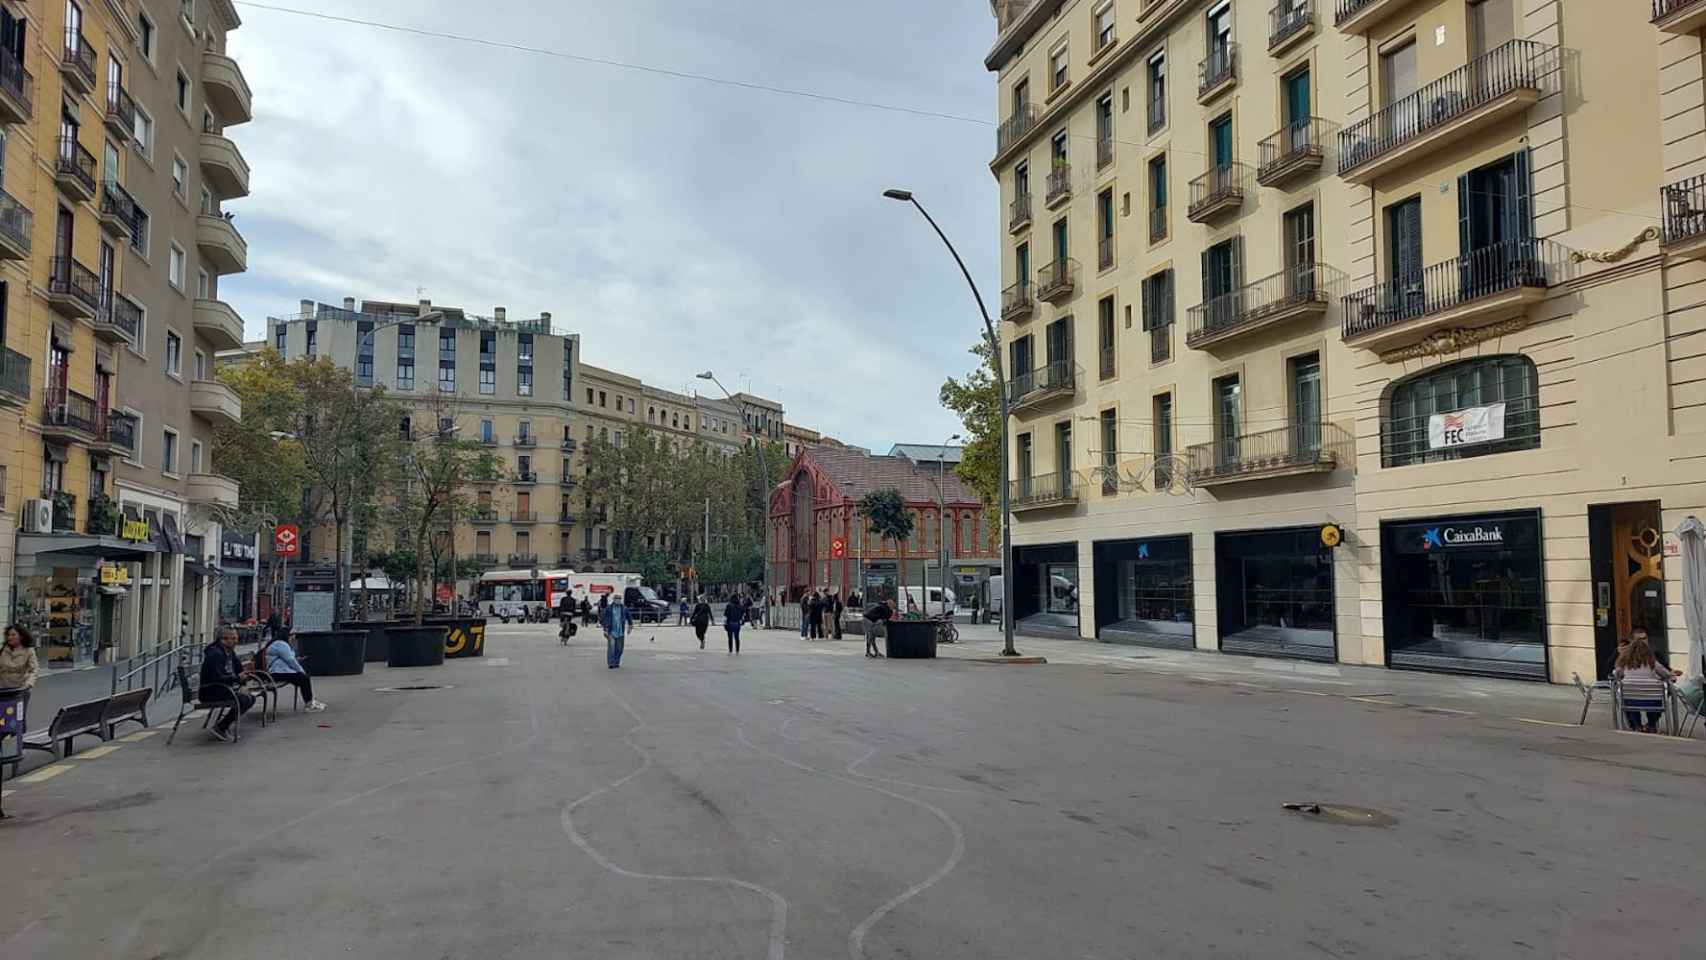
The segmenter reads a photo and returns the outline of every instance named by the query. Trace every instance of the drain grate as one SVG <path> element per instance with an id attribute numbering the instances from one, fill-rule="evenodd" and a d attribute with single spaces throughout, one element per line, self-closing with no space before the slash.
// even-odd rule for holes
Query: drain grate
<path id="1" fill-rule="evenodd" d="M 1399 822 L 1396 818 L 1375 809 L 1345 805 L 1309 802 L 1296 803 L 1286 803 L 1282 805 L 1285 810 L 1298 814 L 1308 819 L 1339 826 L 1390 828 Z"/>
<path id="2" fill-rule="evenodd" d="M 375 692 L 409 692 L 451 689 L 454 685 L 440 684 L 410 684 L 394 686 L 375 688 Z"/>

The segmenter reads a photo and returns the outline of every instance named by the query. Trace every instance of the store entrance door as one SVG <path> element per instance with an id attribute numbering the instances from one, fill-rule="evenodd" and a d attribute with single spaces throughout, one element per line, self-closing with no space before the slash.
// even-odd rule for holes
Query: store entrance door
<path id="1" fill-rule="evenodd" d="M 1659 502 L 1653 501 L 1590 506 L 1589 511 L 1590 555 L 1593 583 L 1596 665 L 1599 679 L 1611 676 L 1618 642 L 1637 628 L 1645 628 L 1655 651 L 1663 661 L 1668 655 L 1665 620 L 1662 522 Z"/>

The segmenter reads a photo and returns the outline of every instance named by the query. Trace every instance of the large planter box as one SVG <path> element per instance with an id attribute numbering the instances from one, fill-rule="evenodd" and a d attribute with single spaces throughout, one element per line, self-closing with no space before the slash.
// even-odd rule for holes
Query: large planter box
<path id="1" fill-rule="evenodd" d="M 427 624 L 446 627 L 445 642 L 445 656 L 450 659 L 484 657 L 484 641 L 487 622 L 486 618 L 448 618 L 438 617 L 425 620 Z"/>
<path id="2" fill-rule="evenodd" d="M 399 625 L 387 629 L 388 651 L 388 666 L 395 667 L 441 666 L 446 659 L 446 635 L 449 629 L 444 625 L 429 624 L 422 626 Z"/>
<path id="3" fill-rule="evenodd" d="M 368 634 L 366 630 L 337 630 L 324 632 L 301 632 L 294 635 L 299 655 L 306 658 L 306 667 L 313 676 L 335 676 L 358 675 L 364 673 L 366 643 Z"/>
<path id="4" fill-rule="evenodd" d="M 352 624 L 339 629 L 364 629 L 367 634 L 365 653 L 365 661 L 369 663 L 386 663 L 389 657 L 389 628 L 398 625 L 387 622 L 365 622 L 360 624 Z"/>
<path id="5" fill-rule="evenodd" d="M 907 620 L 893 619 L 888 622 L 885 643 L 886 657 L 893 659 L 928 659 L 937 657 L 937 635 L 938 625 L 933 620 Z"/>

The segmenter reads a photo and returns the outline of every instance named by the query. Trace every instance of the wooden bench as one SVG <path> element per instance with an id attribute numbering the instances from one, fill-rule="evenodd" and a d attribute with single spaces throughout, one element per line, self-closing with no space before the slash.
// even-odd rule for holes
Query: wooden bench
<path id="1" fill-rule="evenodd" d="M 115 735 L 118 725 L 124 722 L 135 722 L 144 728 L 148 728 L 147 706 L 152 696 L 153 688 L 144 688 L 116 694 L 107 700 L 102 719 L 103 731 L 103 739 L 111 740 Z"/>
<path id="2" fill-rule="evenodd" d="M 112 698 L 108 697 L 61 707 L 46 729 L 26 734 L 22 741 L 22 748 L 52 753 L 57 760 L 71 755 L 76 737 L 90 735 L 105 739 L 105 727 L 103 721 L 107 707 Z"/>

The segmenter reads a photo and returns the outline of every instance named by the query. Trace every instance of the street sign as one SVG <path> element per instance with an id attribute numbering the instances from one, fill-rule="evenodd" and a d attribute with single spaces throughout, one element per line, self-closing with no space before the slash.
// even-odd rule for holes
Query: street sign
<path id="1" fill-rule="evenodd" d="M 282 524 L 275 527 L 274 540 L 274 548 L 277 555 L 283 558 L 294 558 L 299 555 L 300 543 L 299 528 L 294 524 Z"/>
<path id="2" fill-rule="evenodd" d="M 451 601 L 453 594 L 451 585 L 442 583 L 438 585 L 436 592 L 436 597 L 439 602 L 447 604 Z"/>
<path id="3" fill-rule="evenodd" d="M 831 550 L 833 558 L 840 559 L 846 557 L 847 547 L 847 540 L 843 537 L 838 536 L 831 539 Z"/>

